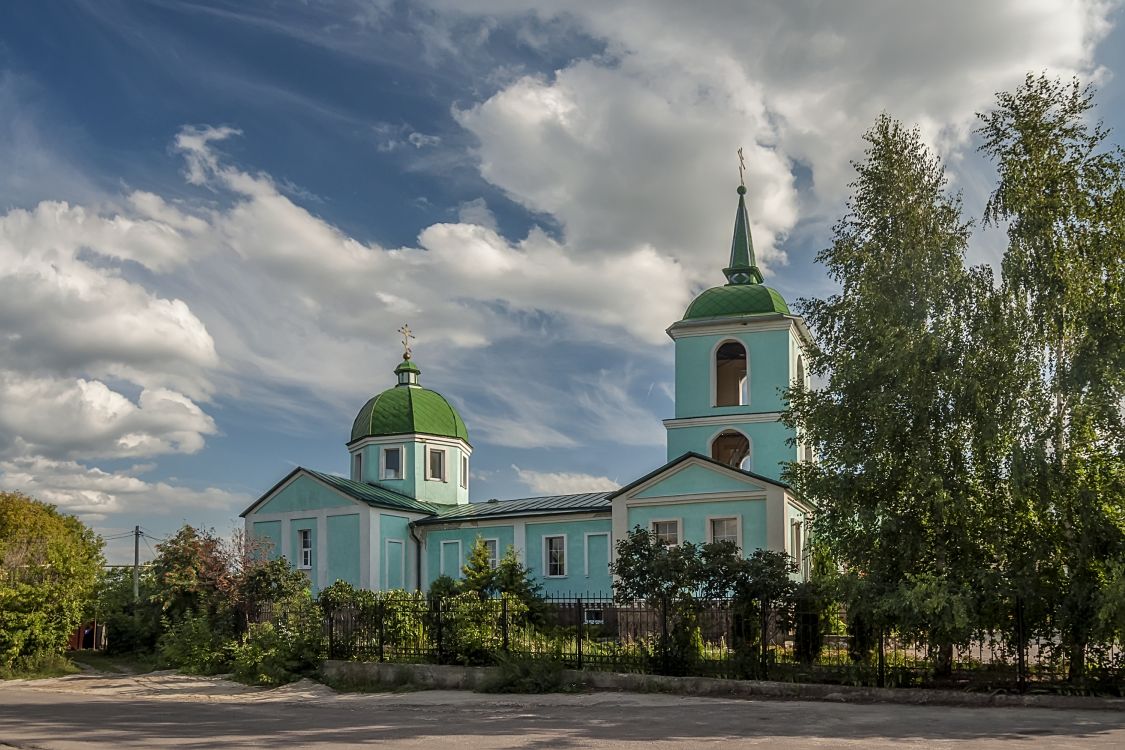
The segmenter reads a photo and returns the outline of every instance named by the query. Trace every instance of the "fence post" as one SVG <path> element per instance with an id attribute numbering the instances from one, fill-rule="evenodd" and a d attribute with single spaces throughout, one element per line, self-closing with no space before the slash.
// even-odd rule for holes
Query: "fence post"
<path id="1" fill-rule="evenodd" d="M 584 637 L 585 627 L 585 615 L 582 598 L 577 598 L 578 621 L 576 630 L 577 636 L 577 670 L 583 670 L 583 657 L 582 642 Z"/>
<path id="2" fill-rule="evenodd" d="M 1024 602 L 1022 596 L 1016 596 L 1016 633 L 1018 650 L 1017 667 L 1017 678 L 1018 692 L 1022 694 L 1026 691 L 1027 685 L 1026 642 L 1026 638 L 1024 630 Z"/>
<path id="3" fill-rule="evenodd" d="M 385 601 L 378 604 L 378 611 L 379 615 L 378 624 L 379 650 L 379 662 L 385 661 L 385 608 L 386 606 Z"/>
<path id="4" fill-rule="evenodd" d="M 877 686 L 881 688 L 885 687 L 886 668 L 885 655 L 885 627 L 881 624 L 879 628 L 878 649 L 878 665 Z"/>
<path id="5" fill-rule="evenodd" d="M 506 654 L 509 650 L 509 634 L 508 611 L 508 602 L 507 597 L 501 594 L 501 618 L 502 640 L 502 648 Z"/>
<path id="6" fill-rule="evenodd" d="M 434 597 L 436 625 L 436 660 L 438 664 L 444 664 L 444 659 L 442 621 L 441 597 Z"/>
<path id="7" fill-rule="evenodd" d="M 768 634 L 769 619 L 771 614 L 770 608 L 767 601 L 764 598 L 760 600 L 760 664 L 759 662 L 760 675 L 758 679 L 764 680 L 768 680 L 768 655 L 769 651 Z"/>
<path id="8" fill-rule="evenodd" d="M 661 657 L 660 661 L 661 665 L 661 674 L 667 674 L 669 670 L 668 625 L 667 619 L 668 611 L 668 598 L 666 594 L 661 597 L 661 609 L 660 613 L 661 627 Z"/>
<path id="9" fill-rule="evenodd" d="M 328 644 L 328 652 L 330 658 L 337 658 L 334 634 L 334 616 L 332 607 L 329 606 L 324 609 L 326 624 Z"/>

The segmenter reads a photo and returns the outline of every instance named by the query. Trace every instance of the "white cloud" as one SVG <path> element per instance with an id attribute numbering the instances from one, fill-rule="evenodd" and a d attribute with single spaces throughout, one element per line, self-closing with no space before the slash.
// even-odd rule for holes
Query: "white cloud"
<path id="1" fill-rule="evenodd" d="M 89 521 L 101 520 L 111 514 L 140 513 L 168 514 L 180 509 L 190 509 L 193 513 L 207 509 L 228 511 L 250 505 L 249 496 L 212 487 L 196 490 L 163 482 L 148 482 L 124 472 L 108 472 L 73 461 L 62 461 L 36 457 L 0 461 L 0 488 L 21 491 L 43 501 L 57 505 L 63 512 L 82 515 Z"/>
<path id="2" fill-rule="evenodd" d="M 534 492 L 546 495 L 557 494 L 571 494 L 593 492 L 608 492 L 619 488 L 620 484 L 608 478 L 579 473 L 559 472 L 542 472 L 524 469 L 514 465 L 512 467 L 520 481 Z"/>
<path id="3" fill-rule="evenodd" d="M 0 455 L 13 453 L 98 458 L 142 457 L 175 452 L 193 453 L 203 448 L 204 436 L 216 432 L 214 421 L 186 396 L 168 389 L 142 389 L 136 403 L 99 381 L 27 376 L 0 371 Z M 5 436 L 12 441 L 7 446 Z"/>
<path id="4" fill-rule="evenodd" d="M 694 281 L 714 283 L 729 242 L 729 223 L 715 219 L 729 212 L 735 173 L 734 149 L 747 146 L 752 222 L 761 260 L 775 271 L 785 259 L 780 243 L 800 219 L 824 222 L 839 210 L 863 133 L 882 110 L 921 127 L 925 137 L 948 155 L 965 145 L 977 111 L 990 105 L 995 91 L 1013 87 L 1028 70 L 1099 76 L 1092 59 L 1095 46 L 1110 30 L 1110 15 L 1120 3 L 1091 0 L 994 1 L 962 0 L 937 4 L 868 2 L 828 3 L 781 0 L 749 4 L 734 0 L 696 4 L 626 0 L 610 4 L 589 0 L 543 0 L 534 9 L 513 0 L 483 0 L 470 7 L 447 0 L 431 0 L 440 13 L 488 16 L 519 29 L 532 17 L 545 25 L 562 20 L 606 45 L 606 52 L 578 59 L 549 76 L 529 75 L 508 83 L 487 100 L 455 111 L 458 121 L 480 141 L 476 151 L 482 175 L 524 206 L 559 219 L 568 248 L 583 253 L 620 253 L 644 243 L 684 263 Z M 791 173 L 794 161 L 811 170 L 811 189 L 800 196 Z"/>

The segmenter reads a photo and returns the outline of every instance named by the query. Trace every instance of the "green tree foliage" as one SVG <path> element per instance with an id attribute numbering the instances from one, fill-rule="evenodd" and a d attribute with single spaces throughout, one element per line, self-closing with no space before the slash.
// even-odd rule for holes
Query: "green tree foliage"
<path id="1" fill-rule="evenodd" d="M 50 654 L 61 654 L 72 630 L 79 624 L 93 597 L 99 571 L 103 563 L 101 539 L 76 517 L 62 514 L 53 506 L 14 492 L 0 492 L 0 667 L 10 667 L 17 659 Z"/>
<path id="2" fill-rule="evenodd" d="M 462 569 L 463 578 L 461 584 L 462 590 L 475 593 L 482 599 L 489 598 L 497 589 L 497 570 L 493 566 L 491 555 L 487 543 L 482 537 L 478 536 L 471 549 L 466 563 Z"/>
<path id="3" fill-rule="evenodd" d="M 846 214 L 833 228 L 833 243 L 817 257 L 843 291 L 822 300 L 802 300 L 800 307 L 817 337 L 807 352 L 808 370 L 826 386 L 817 390 L 791 389 L 785 420 L 814 446 L 819 462 L 790 464 L 785 475 L 799 492 L 819 507 L 813 526 L 817 541 L 845 569 L 863 578 L 848 590 L 862 593 L 874 613 L 909 610 L 936 578 L 948 606 L 928 609 L 927 633 L 948 663 L 952 645 L 970 637 L 965 620 L 945 613 L 975 608 L 973 585 L 984 566 L 982 540 L 987 536 L 979 488 L 973 478 L 971 440 L 976 417 L 964 402 L 966 365 L 974 356 L 968 336 L 974 275 L 963 264 L 970 224 L 962 219 L 960 198 L 946 193 L 947 180 L 941 162 L 926 149 L 918 133 L 883 114 L 865 135 L 867 158 L 858 163 Z"/>
<path id="4" fill-rule="evenodd" d="M 1008 246 L 1003 259 L 1001 290 L 1012 327 L 1010 361 L 1026 378 L 1014 407 L 1020 434 L 1010 453 L 1010 491 L 1014 522 L 1032 533 L 1023 547 L 1009 551 L 1004 567 L 1012 586 L 1023 595 L 1050 594 L 1054 604 L 1041 614 L 1061 628 L 1073 680 L 1082 678 L 1087 644 L 1112 617 L 1103 616 L 1125 551 L 1125 431 L 1122 406 L 1125 387 L 1125 156 L 1107 143 L 1108 130 L 1090 121 L 1094 92 L 1076 80 L 1064 81 L 1030 74 L 1015 91 L 998 94 L 996 109 L 981 116 L 982 149 L 994 159 L 1000 183 L 988 202 L 986 220 L 1007 226 Z"/>

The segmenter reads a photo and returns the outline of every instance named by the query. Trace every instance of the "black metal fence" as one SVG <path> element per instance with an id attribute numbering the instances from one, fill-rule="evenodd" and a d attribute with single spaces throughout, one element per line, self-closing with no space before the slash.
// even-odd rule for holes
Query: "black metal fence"
<path id="1" fill-rule="evenodd" d="M 608 671 L 879 686 L 921 686 L 984 690 L 1053 689 L 1066 682 L 1069 664 L 1056 639 L 1030 638 L 1022 650 L 1007 643 L 997 634 L 981 633 L 969 642 L 941 653 L 932 646 L 891 631 L 858 636 L 849 630 L 844 610 L 758 614 L 739 611 L 732 601 L 712 601 L 691 609 L 594 597 L 547 598 L 530 606 L 512 598 L 481 598 L 470 594 L 436 600 L 406 592 L 384 592 L 363 606 L 344 605 L 324 613 L 330 659 L 474 665 L 490 665 L 505 657 L 551 658 L 572 668 Z M 1125 656 L 1119 643 L 1091 646 L 1085 671 L 1088 688 L 1125 694 Z"/>

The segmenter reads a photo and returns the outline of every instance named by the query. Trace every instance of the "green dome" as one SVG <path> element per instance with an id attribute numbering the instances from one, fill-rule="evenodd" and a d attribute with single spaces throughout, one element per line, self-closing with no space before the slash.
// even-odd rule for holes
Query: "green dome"
<path id="1" fill-rule="evenodd" d="M 439 393 L 414 385 L 399 385 L 383 392 L 369 400 L 360 410 L 353 424 L 351 435 L 352 442 L 369 437 L 416 433 L 461 439 L 468 443 L 467 428 L 457 411 Z"/>
<path id="2" fill-rule="evenodd" d="M 724 286 L 711 288 L 701 293 L 689 306 L 683 318 L 685 320 L 781 313 L 790 314 L 789 308 L 780 294 L 775 290 L 760 284 L 733 284 Z"/>

